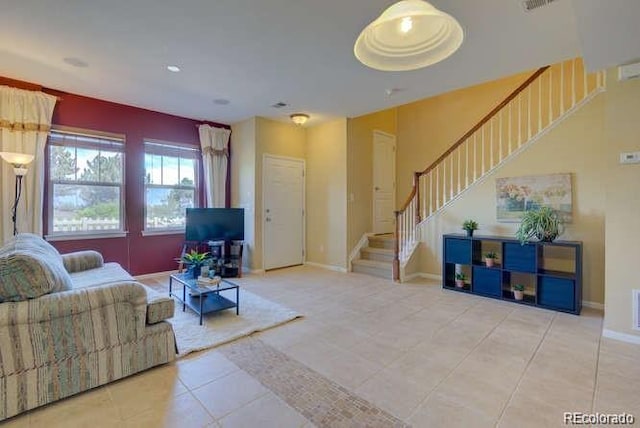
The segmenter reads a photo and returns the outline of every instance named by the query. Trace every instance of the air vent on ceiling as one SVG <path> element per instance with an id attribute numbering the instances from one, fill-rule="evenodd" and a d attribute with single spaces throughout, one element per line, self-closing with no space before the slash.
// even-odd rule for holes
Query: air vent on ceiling
<path id="1" fill-rule="evenodd" d="M 278 108 L 286 107 L 287 105 L 286 103 L 282 102 L 278 102 L 274 104 L 271 106 L 274 108 L 280 109 Z"/>
<path id="2" fill-rule="evenodd" d="M 524 0 L 522 3 L 524 8 L 527 12 L 546 6 L 559 0 Z"/>
<path id="3" fill-rule="evenodd" d="M 638 78 L 640 77 L 640 62 L 636 63 L 619 66 L 619 80 L 626 80 Z"/>

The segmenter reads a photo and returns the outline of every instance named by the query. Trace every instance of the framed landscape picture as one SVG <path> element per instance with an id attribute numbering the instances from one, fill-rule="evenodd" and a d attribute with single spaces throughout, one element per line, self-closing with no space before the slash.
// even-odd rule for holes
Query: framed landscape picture
<path id="1" fill-rule="evenodd" d="M 571 174 L 558 174 L 501 178 L 496 179 L 497 215 L 497 220 L 501 222 L 519 222 L 524 212 L 544 206 L 550 207 L 557 211 L 567 223 L 572 221 L 572 185 Z"/>

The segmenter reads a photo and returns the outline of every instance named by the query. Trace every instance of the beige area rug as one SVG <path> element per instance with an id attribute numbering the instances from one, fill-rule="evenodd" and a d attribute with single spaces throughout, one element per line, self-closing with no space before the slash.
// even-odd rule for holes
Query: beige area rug
<path id="1" fill-rule="evenodd" d="M 203 320 L 203 326 L 199 325 L 199 316 L 188 307 L 183 313 L 182 304 L 176 300 L 175 313 L 174 317 L 168 320 L 174 326 L 179 356 L 184 356 L 195 351 L 211 348 L 288 322 L 303 315 L 291 309 L 251 293 L 241 288 L 240 293 L 240 314 L 236 315 L 235 308 L 213 313 L 205 314 Z M 221 292 L 222 295 L 235 301 L 235 290 Z"/>

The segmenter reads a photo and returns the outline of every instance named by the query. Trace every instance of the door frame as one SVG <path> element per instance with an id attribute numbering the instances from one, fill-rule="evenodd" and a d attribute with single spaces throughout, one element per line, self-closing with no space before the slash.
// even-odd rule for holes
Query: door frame
<path id="1" fill-rule="evenodd" d="M 300 158 L 264 153 L 262 161 L 262 185 L 261 208 L 261 224 L 262 228 L 261 232 L 262 240 L 261 250 L 262 254 L 262 267 L 266 272 L 265 255 L 266 251 L 265 228 L 266 221 L 265 220 L 265 194 L 266 182 L 265 177 L 266 171 L 265 167 L 268 159 L 285 160 L 299 162 L 302 164 L 303 175 L 302 186 L 302 208 L 303 212 L 302 231 L 302 264 L 306 263 L 306 257 L 307 253 L 306 248 L 306 161 L 304 158 Z M 270 268 L 274 270 L 278 268 Z"/>
<path id="2" fill-rule="evenodd" d="M 393 138 L 394 155 L 393 158 L 393 180 L 394 178 L 392 193 L 393 208 L 394 206 L 393 217 L 394 227 L 396 226 L 395 209 L 397 206 L 396 196 L 397 170 L 397 137 L 394 135 L 380 130 L 374 129 L 372 133 L 372 139 L 371 143 L 372 145 L 372 186 L 371 190 L 372 194 L 372 217 L 371 230 L 375 233 L 375 212 L 376 212 L 375 208 L 375 186 L 373 178 L 375 174 L 374 165 L 374 159 L 373 155 L 375 150 L 374 146 L 375 136 L 378 135 Z M 391 233 L 395 234 L 395 230 Z"/>

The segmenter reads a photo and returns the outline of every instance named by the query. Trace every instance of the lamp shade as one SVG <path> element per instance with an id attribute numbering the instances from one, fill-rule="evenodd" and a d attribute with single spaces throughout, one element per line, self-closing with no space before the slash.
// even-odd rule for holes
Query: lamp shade
<path id="1" fill-rule="evenodd" d="M 309 115 L 302 113 L 296 113 L 290 115 L 290 119 L 297 125 L 303 125 L 309 119 Z"/>
<path id="2" fill-rule="evenodd" d="M 381 71 L 405 71 L 419 69 L 439 62 L 450 56 L 459 48 L 463 41 L 464 35 L 462 28 L 456 19 L 450 15 L 439 10 L 424 0 L 401 0 L 388 8 L 374 21 L 363 30 L 356 41 L 354 48 L 354 53 L 358 60 L 367 66 Z"/>
<path id="3" fill-rule="evenodd" d="M 33 161 L 34 155 L 12 152 L 0 152 L 0 157 L 9 163 L 13 165 L 15 175 L 21 177 L 26 175 L 28 171 L 26 166 Z"/>
<path id="4" fill-rule="evenodd" d="M 0 152 L 0 157 L 10 164 L 14 165 L 27 165 L 33 161 L 34 155 L 12 152 Z"/>

